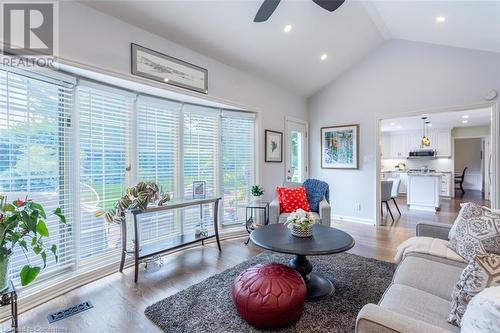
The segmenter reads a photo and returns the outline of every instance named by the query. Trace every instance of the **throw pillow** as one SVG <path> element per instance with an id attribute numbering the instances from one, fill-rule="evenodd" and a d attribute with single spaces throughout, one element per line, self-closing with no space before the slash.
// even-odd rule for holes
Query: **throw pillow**
<path id="1" fill-rule="evenodd" d="M 277 190 L 280 206 L 280 213 L 289 213 L 293 212 L 298 209 L 301 209 L 305 211 L 310 211 L 310 207 L 307 200 L 305 188 L 303 187 L 290 188 L 278 187 Z"/>
<path id="2" fill-rule="evenodd" d="M 500 255 L 489 253 L 477 255 L 474 260 L 470 262 L 463 271 L 456 285 L 453 290 L 451 297 L 451 310 L 447 319 L 449 323 L 457 326 L 461 326 L 461 321 L 464 314 L 471 299 L 477 294 L 488 287 L 495 286 L 500 286 Z"/>
<path id="3" fill-rule="evenodd" d="M 472 298 L 462 319 L 461 329 L 461 333 L 475 333 L 479 332 L 486 333 L 495 333 L 500 332 L 500 286 L 487 288 Z"/>
<path id="4" fill-rule="evenodd" d="M 329 201 L 329 187 L 328 183 L 315 179 L 307 179 L 303 184 L 306 190 L 307 199 L 310 206 L 311 211 L 319 213 L 319 205 L 321 201 L 325 198 L 328 203 Z"/>
<path id="5" fill-rule="evenodd" d="M 484 253 L 491 253 L 500 254 L 500 215 L 473 203 L 466 203 L 461 210 L 459 217 L 460 217 L 456 224 L 455 232 L 449 243 L 449 247 L 465 259 L 469 261 L 473 260 L 477 254 Z"/>

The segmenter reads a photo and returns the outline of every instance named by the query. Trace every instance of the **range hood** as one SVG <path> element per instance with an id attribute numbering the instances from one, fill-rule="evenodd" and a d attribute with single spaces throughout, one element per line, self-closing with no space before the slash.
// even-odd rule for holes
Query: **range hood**
<path id="1" fill-rule="evenodd" d="M 409 152 L 408 160 L 409 159 L 436 159 L 436 151 L 433 149 L 417 149 L 419 150 L 414 150 Z"/>

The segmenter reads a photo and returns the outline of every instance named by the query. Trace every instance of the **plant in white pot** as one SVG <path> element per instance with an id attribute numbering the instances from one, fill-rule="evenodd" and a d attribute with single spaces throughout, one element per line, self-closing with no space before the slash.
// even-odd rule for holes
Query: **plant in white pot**
<path id="1" fill-rule="evenodd" d="M 254 198 L 255 201 L 257 201 L 262 197 L 264 193 L 264 189 L 262 186 L 258 185 L 253 185 L 251 188 L 251 193 Z"/>
<path id="2" fill-rule="evenodd" d="M 47 257 L 47 253 L 51 252 L 57 263 L 57 245 L 48 246 L 43 242 L 49 237 L 49 233 L 46 222 L 47 218 L 46 212 L 41 204 L 34 202 L 26 197 L 24 201 L 19 199 L 7 204 L 7 197 L 0 195 L 0 290 L 6 289 L 8 285 L 9 275 L 9 264 L 10 258 L 16 246 L 19 246 L 25 255 L 27 262 L 22 268 L 20 272 L 21 285 L 25 286 L 33 282 L 42 269 L 46 267 Z M 41 258 L 43 263 L 43 267 L 31 264 L 28 255 L 30 251 Z M 66 224 L 66 220 L 59 207 L 53 211 L 61 223 Z"/>
<path id="3" fill-rule="evenodd" d="M 293 212 L 288 216 L 286 224 L 289 229 L 291 229 L 291 234 L 298 237 L 311 237 L 313 230 L 313 225 L 319 223 L 319 220 L 314 219 L 313 214 L 305 211 L 301 209 L 297 209 L 297 210 Z"/>

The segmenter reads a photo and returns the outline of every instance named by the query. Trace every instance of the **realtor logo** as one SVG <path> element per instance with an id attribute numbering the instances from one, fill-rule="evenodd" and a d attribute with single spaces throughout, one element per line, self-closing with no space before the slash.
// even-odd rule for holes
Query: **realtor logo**
<path id="1" fill-rule="evenodd" d="M 4 54 L 19 55 L 44 56 L 54 56 L 55 35 L 54 22 L 55 3 L 31 3 L 17 2 L 15 3 L 3 3 L 2 6 L 3 11 L 2 15 L 3 27 L 3 48 Z"/>

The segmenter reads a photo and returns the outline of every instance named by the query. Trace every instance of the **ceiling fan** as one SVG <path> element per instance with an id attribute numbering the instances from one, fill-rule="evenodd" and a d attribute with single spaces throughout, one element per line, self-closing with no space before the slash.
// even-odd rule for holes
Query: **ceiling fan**
<path id="1" fill-rule="evenodd" d="M 255 17 L 253 22 L 264 22 L 268 20 L 275 10 L 279 4 L 281 0 L 264 0 Z M 322 8 L 331 12 L 332 12 L 339 8 L 346 0 L 311 0 L 315 3 Z"/>

